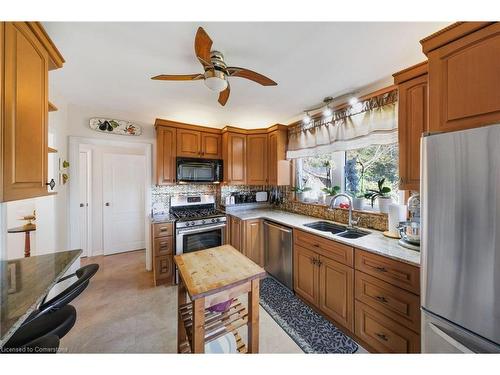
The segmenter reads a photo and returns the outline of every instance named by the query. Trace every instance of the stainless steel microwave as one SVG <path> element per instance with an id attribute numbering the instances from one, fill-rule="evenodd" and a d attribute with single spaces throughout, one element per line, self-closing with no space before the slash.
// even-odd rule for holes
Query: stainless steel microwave
<path id="1" fill-rule="evenodd" d="M 190 158 L 184 158 L 178 157 L 176 160 L 176 178 L 178 183 L 218 183 L 222 182 L 223 176 L 223 164 L 222 160 L 214 159 Z"/>

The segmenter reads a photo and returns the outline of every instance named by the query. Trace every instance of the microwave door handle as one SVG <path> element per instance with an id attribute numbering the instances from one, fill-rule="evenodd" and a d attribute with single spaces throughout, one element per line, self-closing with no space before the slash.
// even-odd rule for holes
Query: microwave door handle
<path id="1" fill-rule="evenodd" d="M 178 234 L 191 234 L 209 231 L 215 229 L 223 228 L 226 227 L 226 223 L 221 224 L 212 226 L 210 226 L 201 228 L 185 229 L 178 229 Z"/>

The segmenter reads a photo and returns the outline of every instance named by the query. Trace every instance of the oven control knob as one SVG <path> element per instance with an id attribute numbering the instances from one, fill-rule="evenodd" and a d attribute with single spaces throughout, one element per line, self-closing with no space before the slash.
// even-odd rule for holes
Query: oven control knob
<path id="1" fill-rule="evenodd" d="M 215 218 L 216 222 L 220 222 L 220 218 L 216 218 L 216 220 Z"/>
<path id="2" fill-rule="evenodd" d="M 214 223 L 219 220 L 215 219 L 214 217 L 211 221 Z"/>
<path id="3" fill-rule="evenodd" d="M 202 224 L 205 224 L 207 222 L 204 220 L 202 220 Z"/>
<path id="4" fill-rule="evenodd" d="M 195 225 L 195 222 L 193 220 L 190 224 L 191 226 Z"/>

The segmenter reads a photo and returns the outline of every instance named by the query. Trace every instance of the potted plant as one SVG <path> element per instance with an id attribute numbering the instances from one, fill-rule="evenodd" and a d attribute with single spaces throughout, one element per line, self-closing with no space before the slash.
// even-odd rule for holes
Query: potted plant
<path id="1" fill-rule="evenodd" d="M 353 210 L 361 210 L 363 206 L 363 202 L 365 198 L 364 189 L 364 164 L 355 158 L 346 161 L 345 166 L 346 187 L 348 188 L 348 192 L 352 197 Z M 360 167 L 359 177 L 358 175 L 358 170 L 355 168 L 358 163 Z"/>
<path id="2" fill-rule="evenodd" d="M 335 186 L 331 187 L 326 187 L 322 189 L 321 190 L 326 194 L 325 203 L 325 204 L 329 206 L 333 197 L 334 196 L 340 192 L 340 186 Z"/>
<path id="3" fill-rule="evenodd" d="M 311 190 L 311 188 L 309 187 L 305 187 L 301 188 L 301 187 L 296 186 L 291 188 L 292 191 L 295 192 L 296 196 L 299 201 L 303 201 L 304 199 L 304 195 L 303 193 Z"/>
<path id="4" fill-rule="evenodd" d="M 377 182 L 378 190 L 368 189 L 364 196 L 371 201 L 372 208 L 376 199 L 378 198 L 379 208 L 380 212 L 388 213 L 388 209 L 389 205 L 392 201 L 390 194 L 391 190 L 389 186 L 383 186 L 385 182 L 385 178 L 383 178 Z"/>

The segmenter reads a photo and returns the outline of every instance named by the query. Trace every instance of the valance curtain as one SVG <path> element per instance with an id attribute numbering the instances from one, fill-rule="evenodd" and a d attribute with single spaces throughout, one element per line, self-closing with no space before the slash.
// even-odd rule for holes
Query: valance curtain
<path id="1" fill-rule="evenodd" d="M 333 113 L 330 117 L 313 121 L 309 123 L 289 128 L 289 135 L 287 159 L 314 156 L 320 153 L 328 153 L 338 151 L 345 151 L 364 147 L 375 144 L 389 144 L 397 142 L 398 137 L 397 128 L 397 89 L 366 100 L 355 105 Z"/>

